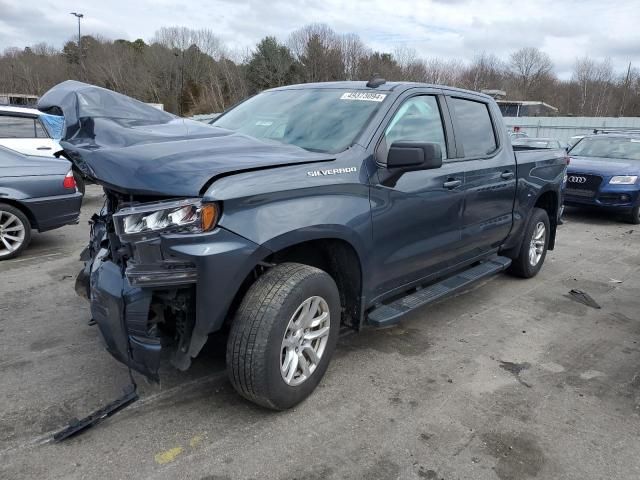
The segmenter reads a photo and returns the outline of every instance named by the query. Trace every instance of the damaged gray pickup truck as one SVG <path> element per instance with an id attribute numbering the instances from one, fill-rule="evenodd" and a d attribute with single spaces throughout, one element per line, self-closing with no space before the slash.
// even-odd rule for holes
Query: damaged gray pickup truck
<path id="1" fill-rule="evenodd" d="M 40 99 L 39 109 L 65 115 L 66 129 L 61 145 L 79 170 L 104 188 L 105 206 L 93 216 L 85 266 L 78 277 L 76 289 L 90 300 L 91 316 L 97 323 L 111 355 L 154 380 L 164 354 L 177 369 L 186 370 L 213 332 L 229 330 L 226 356 L 230 381 L 243 397 L 273 409 L 287 409 L 309 396 L 325 373 L 341 329 L 391 326 L 408 312 L 467 287 L 470 283 L 505 270 L 522 277 L 536 276 L 555 240 L 567 161 L 563 150 L 514 151 L 506 135 L 499 109 L 491 97 L 458 89 L 377 79 L 370 82 L 345 82 L 289 86 L 263 92 L 225 112 L 210 126 L 177 117 L 111 91 L 73 81 L 57 85 Z"/>

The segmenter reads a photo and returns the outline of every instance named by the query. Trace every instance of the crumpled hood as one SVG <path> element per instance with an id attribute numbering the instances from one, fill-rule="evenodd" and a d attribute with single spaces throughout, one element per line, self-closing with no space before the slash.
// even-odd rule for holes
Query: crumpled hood
<path id="1" fill-rule="evenodd" d="M 620 159 L 593 157 L 589 157 L 573 156 L 569 154 L 571 158 L 568 168 L 568 173 L 581 173 L 594 174 L 603 176 L 626 175 L 640 175 L 640 161 Z"/>
<path id="2" fill-rule="evenodd" d="M 83 173 L 110 188 L 129 194 L 170 196 L 198 196 L 214 177 L 235 172 L 296 164 L 333 160 L 329 155 L 309 152 L 296 146 L 264 141 L 238 133 L 178 117 L 113 91 L 75 81 L 66 81 L 55 86 L 40 98 L 37 108 L 46 113 L 64 114 L 65 128 L 60 143 L 65 152 Z"/>

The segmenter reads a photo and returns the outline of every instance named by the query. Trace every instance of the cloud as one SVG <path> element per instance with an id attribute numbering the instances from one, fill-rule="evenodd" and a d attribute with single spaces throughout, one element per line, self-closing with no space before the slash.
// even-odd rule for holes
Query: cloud
<path id="1" fill-rule="evenodd" d="M 629 61 L 640 66 L 640 10 L 636 0 L 620 0 L 613 5 L 599 0 L 532 0 L 515 4 L 508 0 L 422 0 L 418 2 L 411 0 L 359 0 L 347 2 L 340 0 L 247 0 L 243 1 L 225 0 L 183 0 L 178 4 L 173 0 L 113 0 L 78 4 L 77 0 L 25 0 L 21 2 L 0 0 L 0 50 L 13 46 L 21 48 L 44 41 L 58 47 L 76 36 L 77 20 L 68 13 L 80 7 L 85 16 L 82 22 L 82 32 L 110 38 L 142 39 L 149 40 L 159 27 L 176 25 L 210 29 L 223 40 L 228 47 L 242 51 L 252 48 L 264 36 L 271 34 L 284 41 L 292 31 L 308 23 L 326 23 L 340 33 L 357 33 L 371 48 L 388 52 L 403 46 L 415 49 L 420 56 L 454 57 L 469 61 L 477 52 L 486 51 L 507 59 L 510 52 L 525 46 L 539 47 L 551 56 L 558 74 L 567 77 L 576 58 L 589 55 L 599 59 L 610 57 L 617 71 L 624 69 Z"/>

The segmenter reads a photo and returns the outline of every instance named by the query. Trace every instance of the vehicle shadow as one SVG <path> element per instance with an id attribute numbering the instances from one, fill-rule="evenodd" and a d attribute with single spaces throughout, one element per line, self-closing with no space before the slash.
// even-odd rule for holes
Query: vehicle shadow
<path id="1" fill-rule="evenodd" d="M 633 226 L 625 221 L 624 215 L 618 213 L 590 207 L 580 207 L 566 206 L 563 215 L 563 220 L 579 222 L 600 225 L 625 225 Z"/>

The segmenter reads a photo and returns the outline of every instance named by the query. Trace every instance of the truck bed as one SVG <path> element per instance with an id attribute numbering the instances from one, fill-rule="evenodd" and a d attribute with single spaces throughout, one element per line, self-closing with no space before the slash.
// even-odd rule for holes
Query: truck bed
<path id="1" fill-rule="evenodd" d="M 518 147 L 514 146 L 513 148 L 517 164 L 534 163 L 545 161 L 561 159 L 566 157 L 566 151 L 563 149 L 546 149 L 526 147 Z"/>

